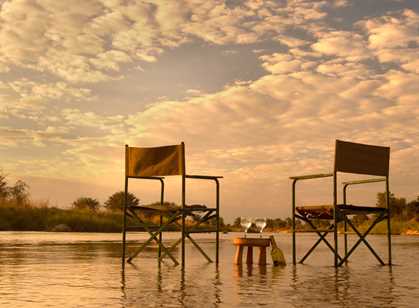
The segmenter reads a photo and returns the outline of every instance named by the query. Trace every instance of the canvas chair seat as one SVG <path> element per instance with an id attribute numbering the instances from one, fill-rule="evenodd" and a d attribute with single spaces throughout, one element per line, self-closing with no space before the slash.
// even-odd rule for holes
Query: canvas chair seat
<path id="1" fill-rule="evenodd" d="M 347 204 L 339 204 L 337 205 L 339 209 L 339 210 L 345 214 L 346 215 L 370 214 L 376 214 L 386 212 L 386 209 L 384 208 L 368 206 L 362 206 Z"/>
<path id="2" fill-rule="evenodd" d="M 302 206 L 296 207 L 296 210 L 299 214 L 308 219 L 333 219 L 333 206 L 331 205 L 318 205 L 316 206 Z"/>
<path id="3" fill-rule="evenodd" d="M 182 206 L 172 205 L 168 205 L 154 204 L 152 205 L 130 206 L 129 208 L 133 210 L 149 211 L 150 212 L 168 213 L 169 214 L 179 212 L 182 210 Z M 205 205 L 198 204 L 194 204 L 192 205 L 187 205 L 186 204 L 185 209 L 191 211 L 204 211 L 208 209 Z"/>
<path id="4" fill-rule="evenodd" d="M 317 205 L 313 206 L 302 206 L 296 207 L 296 210 L 299 214 L 308 219 L 329 219 L 329 220 L 333 219 L 333 205 Z M 377 213 L 381 213 L 387 210 L 384 208 L 365 206 L 352 205 L 348 204 L 338 204 L 337 207 L 339 211 L 346 215 L 371 214 Z"/>

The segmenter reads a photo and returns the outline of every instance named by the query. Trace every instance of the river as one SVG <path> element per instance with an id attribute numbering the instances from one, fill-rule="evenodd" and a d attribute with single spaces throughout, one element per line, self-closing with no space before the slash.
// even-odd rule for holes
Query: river
<path id="1" fill-rule="evenodd" d="M 234 233 L 222 234 L 220 246 L 220 263 L 218 267 L 205 261 L 190 243 L 187 247 L 187 261 L 185 271 L 173 266 L 169 259 L 159 266 L 155 258 L 157 247 L 150 247 L 122 271 L 120 256 L 121 234 L 87 233 L 19 232 L 0 232 L 0 307 L 200 307 L 419 307 L 419 236 L 393 236 L 393 266 L 380 266 L 363 243 L 351 258 L 351 263 L 336 270 L 332 265 L 333 256 L 325 245 L 321 245 L 313 255 L 309 257 L 304 265 L 291 266 L 291 236 L 287 234 L 275 234 L 275 238 L 285 254 L 288 263 L 287 267 L 233 265 L 234 248 L 231 239 L 242 234 Z M 301 254 L 317 239 L 311 234 L 298 234 L 297 246 Z M 386 261 L 386 236 L 369 236 L 370 241 Z M 197 240 L 210 255 L 214 256 L 214 246 L 209 235 L 201 235 Z M 146 239 L 146 235 L 142 233 L 128 234 L 132 248 Z M 177 233 L 167 233 L 166 238 L 169 242 L 178 237 Z"/>

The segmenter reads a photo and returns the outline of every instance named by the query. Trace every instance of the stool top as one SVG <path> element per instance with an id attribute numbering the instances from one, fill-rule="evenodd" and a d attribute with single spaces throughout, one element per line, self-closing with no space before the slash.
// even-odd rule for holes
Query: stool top
<path id="1" fill-rule="evenodd" d="M 271 242 L 269 238 L 234 238 L 233 240 L 233 244 L 239 246 L 249 246 L 266 247 L 270 246 L 270 244 Z"/>

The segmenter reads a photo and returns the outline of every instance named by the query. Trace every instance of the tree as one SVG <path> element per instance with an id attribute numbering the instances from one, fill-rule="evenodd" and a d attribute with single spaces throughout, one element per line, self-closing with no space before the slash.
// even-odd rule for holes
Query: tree
<path id="1" fill-rule="evenodd" d="M 9 189 L 7 185 L 6 176 L 0 174 L 0 201 L 5 201 L 8 197 L 9 193 Z"/>
<path id="2" fill-rule="evenodd" d="M 359 215 L 354 215 L 352 219 L 351 220 L 354 224 L 358 226 L 365 222 L 369 220 L 368 216 L 364 214 L 357 214 Z"/>
<path id="3" fill-rule="evenodd" d="M 86 210 L 90 210 L 95 212 L 99 209 L 100 205 L 99 201 L 96 199 L 88 197 L 80 197 L 72 203 L 73 208 L 77 209 Z"/>
<path id="4" fill-rule="evenodd" d="M 391 212 L 391 216 L 401 216 L 403 212 L 403 211 L 406 207 L 406 199 L 404 198 L 398 198 L 392 193 L 390 193 L 389 200 L 390 208 Z M 377 196 L 377 206 L 383 208 L 387 207 L 386 206 L 386 193 L 378 193 Z"/>
<path id="5" fill-rule="evenodd" d="M 240 217 L 236 217 L 233 223 L 233 226 L 236 227 L 241 227 L 241 219 Z"/>
<path id="6" fill-rule="evenodd" d="M 29 187 L 24 181 L 20 180 L 18 180 L 15 184 L 14 186 L 8 188 L 8 197 L 12 200 L 10 201 L 14 201 L 16 205 L 20 206 L 25 205 L 28 203 L 29 197 Z"/>
<path id="7" fill-rule="evenodd" d="M 120 191 L 115 193 L 109 197 L 105 203 L 105 208 L 110 211 L 121 210 L 123 209 L 125 199 L 124 195 L 124 191 Z M 140 202 L 138 198 L 133 194 L 128 192 L 127 197 L 127 205 L 130 206 L 137 206 Z"/>
<path id="8" fill-rule="evenodd" d="M 416 218 L 416 220 L 419 220 L 419 195 L 416 200 L 410 201 L 406 206 L 406 214 L 405 219 L 409 220 L 413 218 Z"/>

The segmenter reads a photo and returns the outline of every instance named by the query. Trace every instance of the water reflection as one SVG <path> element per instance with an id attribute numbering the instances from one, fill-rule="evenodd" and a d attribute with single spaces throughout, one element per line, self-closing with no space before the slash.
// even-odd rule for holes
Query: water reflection
<path id="1" fill-rule="evenodd" d="M 168 262 L 159 264 L 156 259 L 157 250 L 148 250 L 132 263 L 122 267 L 120 257 L 121 247 L 119 234 L 109 240 L 109 235 L 91 235 L 90 241 L 85 235 L 56 239 L 54 234 L 4 236 L 0 232 L 0 307 L 32 307 L 34 302 L 38 306 L 42 306 L 133 307 L 279 307 L 333 306 L 346 307 L 352 306 L 373 307 L 415 307 L 419 297 L 419 281 L 416 272 L 419 262 L 416 256 L 419 252 L 418 238 L 395 237 L 395 255 L 398 266 L 391 267 L 375 265 L 371 260 L 368 250 L 361 250 L 347 266 L 336 269 L 329 263 L 325 267 L 324 260 L 329 261 L 330 254 L 327 250 L 313 255 L 310 264 L 281 267 L 233 264 L 234 247 L 227 237 L 222 244 L 220 266 L 206 263 L 197 251 L 188 246 L 187 265 L 184 271 Z M 202 244 L 209 251 L 213 245 L 203 239 Z M 284 253 L 290 257 L 290 246 L 285 245 Z M 286 243 L 289 239 L 284 235 L 281 242 Z M 312 244 L 309 237 L 306 245 Z M 382 246 L 385 250 L 385 238 Z M 380 237 L 375 239 L 379 243 Z"/>
<path id="2" fill-rule="evenodd" d="M 394 278 L 390 267 L 377 266 L 355 271 L 349 267 L 336 268 L 318 268 L 305 265 L 294 267 L 292 271 L 291 285 L 294 294 L 298 294 L 298 298 L 294 298 L 292 305 L 296 307 L 301 307 L 303 303 L 309 302 L 315 304 L 328 303 L 345 307 L 355 305 L 365 307 L 375 307 L 380 306 L 391 307 L 396 306 L 394 303 L 399 295 L 394 293 Z"/>

